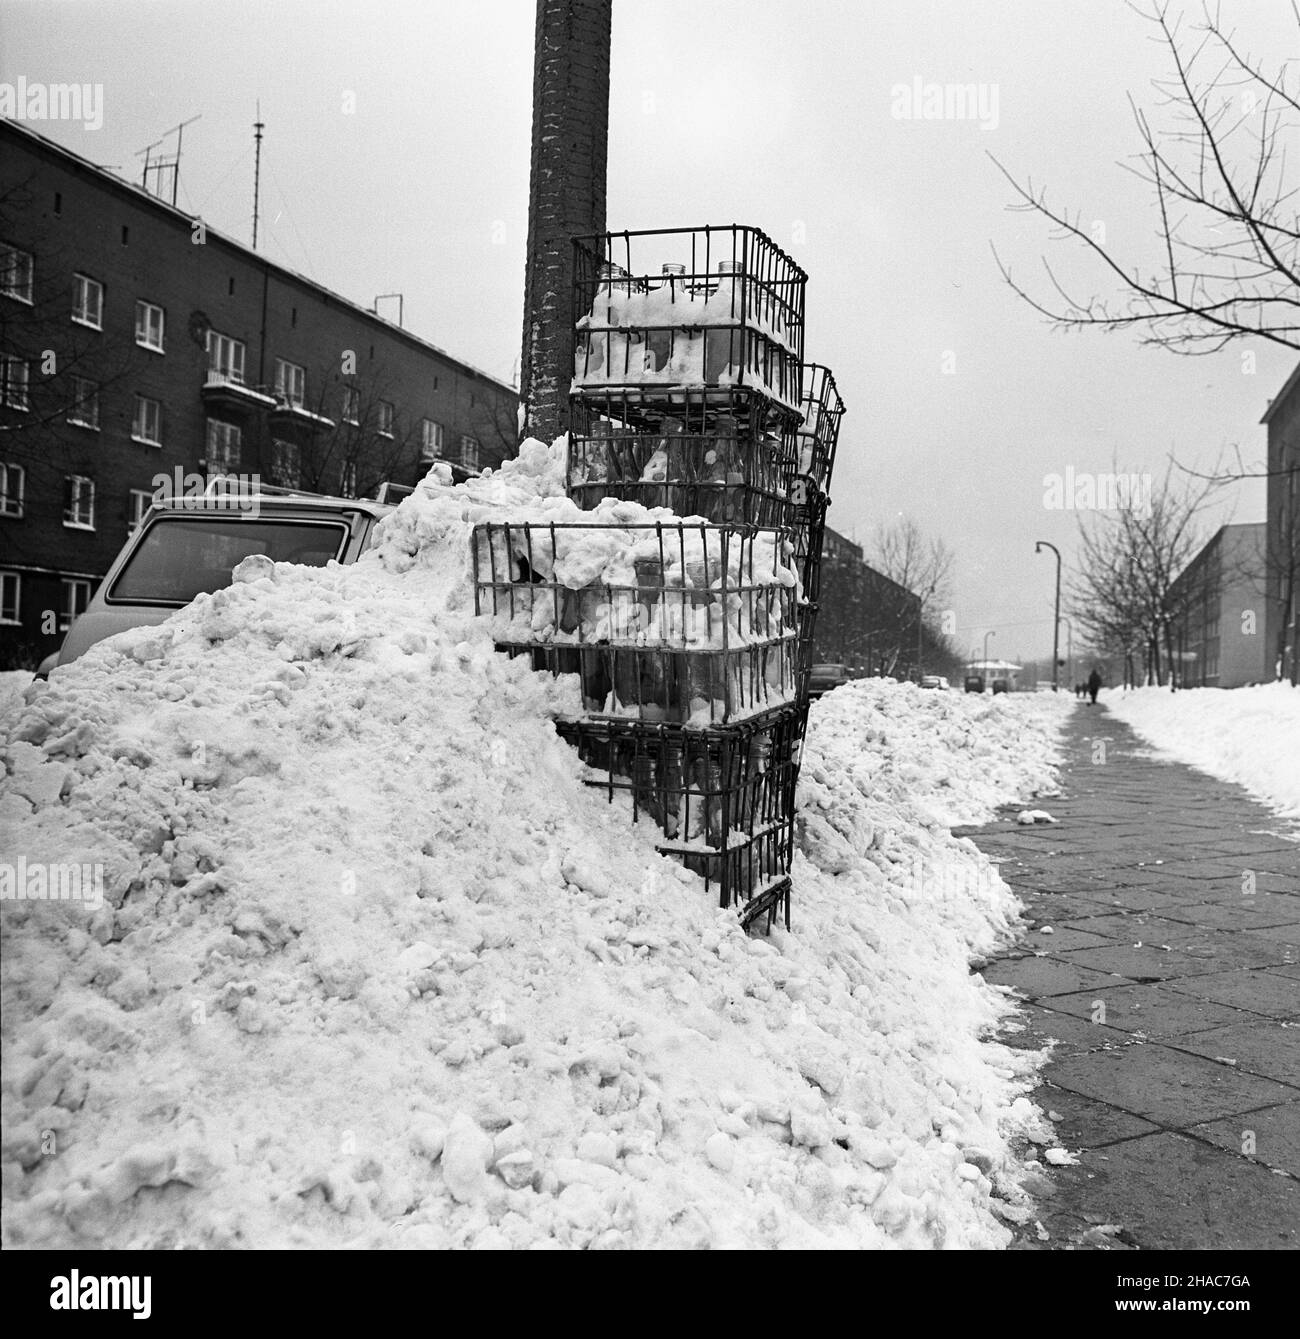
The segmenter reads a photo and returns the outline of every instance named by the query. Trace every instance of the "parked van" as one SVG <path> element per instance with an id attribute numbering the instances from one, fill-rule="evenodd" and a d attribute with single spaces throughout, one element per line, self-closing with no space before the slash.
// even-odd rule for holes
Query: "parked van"
<path id="1" fill-rule="evenodd" d="M 70 626 L 59 651 L 43 660 L 36 677 L 45 678 L 53 668 L 71 663 L 99 641 L 132 628 L 157 625 L 201 594 L 230 585 L 233 567 L 250 555 L 262 554 L 276 561 L 323 567 L 330 560 L 351 564 L 372 544 L 377 523 L 394 509 L 393 494 L 385 485 L 379 500 L 339 498 L 306 493 L 265 491 L 250 495 L 213 494 L 154 504 L 119 553 L 83 613 Z"/>

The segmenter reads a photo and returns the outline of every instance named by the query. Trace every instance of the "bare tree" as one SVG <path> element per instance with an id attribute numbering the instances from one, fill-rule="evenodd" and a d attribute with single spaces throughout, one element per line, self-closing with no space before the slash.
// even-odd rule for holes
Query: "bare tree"
<path id="1" fill-rule="evenodd" d="M 1149 504 L 1093 513 L 1089 519 L 1080 519 L 1079 563 L 1067 593 L 1067 608 L 1088 642 L 1109 657 L 1144 655 L 1149 680 L 1164 685 L 1175 661 L 1174 626 L 1206 591 L 1195 583 L 1179 583 L 1177 579 L 1203 546 L 1199 518 L 1213 485 L 1177 480 L 1171 463 L 1160 485 L 1152 489 Z"/>
<path id="2" fill-rule="evenodd" d="M 1107 244 L 1104 233 L 1075 212 L 1049 205 L 1046 191 L 1016 177 L 994 158 L 1019 199 L 1012 209 L 1036 213 L 1052 224 L 1057 238 L 1079 244 L 1120 296 L 1075 296 L 1045 259 L 1047 295 L 1035 297 L 1016 280 L 993 248 L 1002 276 L 1019 296 L 1059 328 L 1133 329 L 1142 341 L 1185 354 L 1211 354 L 1236 339 L 1254 336 L 1288 348 L 1300 348 L 1300 221 L 1295 206 L 1296 189 L 1287 179 L 1288 156 L 1300 151 L 1300 108 L 1289 61 L 1268 62 L 1252 55 L 1207 5 L 1188 32 L 1162 0 L 1137 12 L 1156 27 L 1155 40 L 1167 49 L 1171 73 L 1153 82 L 1164 124 L 1160 126 L 1129 96 L 1141 149 L 1125 169 L 1149 187 L 1162 253 L 1156 265 L 1137 257 L 1120 258 Z"/>

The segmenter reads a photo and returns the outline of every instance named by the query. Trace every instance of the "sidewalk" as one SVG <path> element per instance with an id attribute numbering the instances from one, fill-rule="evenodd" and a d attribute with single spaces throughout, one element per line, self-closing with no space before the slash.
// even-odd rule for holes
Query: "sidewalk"
<path id="1" fill-rule="evenodd" d="M 1039 802 L 1059 823 L 1018 827 L 1013 808 L 992 826 L 961 830 L 1000 865 L 1001 874 L 1023 898 L 1031 928 L 1021 943 L 986 967 L 983 976 L 1026 996 L 1027 1028 L 1011 1044 L 1040 1047 L 1050 1037 L 1058 1042 L 1035 1099 L 1053 1117 L 1061 1146 L 1079 1154 L 1079 1165 L 1050 1170 L 1038 1203 L 1047 1241 L 1032 1230 L 1024 1244 L 1054 1248 L 1084 1242 L 1084 1234 L 1103 1223 L 1119 1226 L 1118 1242 L 1144 1249 L 1300 1249 L 1300 845 L 1281 836 L 1287 825 L 1237 788 L 1181 765 L 1155 761 L 1132 731 L 1104 710 L 1078 705 L 1065 728 L 1061 799 Z"/>

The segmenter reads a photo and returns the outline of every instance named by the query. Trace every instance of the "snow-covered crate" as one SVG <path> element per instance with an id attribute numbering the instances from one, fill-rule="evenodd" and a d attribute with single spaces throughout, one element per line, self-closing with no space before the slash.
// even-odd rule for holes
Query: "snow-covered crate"
<path id="1" fill-rule="evenodd" d="M 683 517 L 698 516 L 717 523 L 765 526 L 791 526 L 800 510 L 790 491 L 798 463 L 797 416 L 752 391 L 738 390 L 707 392 L 701 389 L 667 392 L 625 388 L 585 392 L 573 398 L 568 461 L 568 494 L 582 509 L 590 509 L 607 497 L 635 501 L 649 507 L 666 507 Z"/>
<path id="2" fill-rule="evenodd" d="M 803 349 L 805 272 L 760 230 L 738 225 L 603 234 L 575 239 L 573 318 L 577 334 L 574 389 L 602 386 L 746 386 L 798 410 L 802 396 L 801 363 Z"/>
<path id="3" fill-rule="evenodd" d="M 799 461 L 798 473 L 812 479 L 818 491 L 829 490 L 841 420 L 845 412 L 845 405 L 839 394 L 832 373 L 823 365 L 808 363 L 803 365 L 801 398 L 802 422 L 798 430 Z"/>
<path id="4" fill-rule="evenodd" d="M 793 844 L 794 798 L 807 704 L 768 713 L 728 728 L 706 730 L 606 720 L 559 720 L 556 730 L 577 749 L 588 770 L 587 783 L 605 791 L 610 802 L 630 802 L 634 821 L 648 818 L 664 833 L 658 847 L 701 875 L 718 895 L 721 907 L 738 906 L 757 914 L 787 895 Z"/>
<path id="5" fill-rule="evenodd" d="M 796 524 L 792 532 L 794 551 L 793 561 L 801 583 L 804 597 L 815 602 L 820 598 L 820 573 L 828 499 L 824 492 L 805 492 L 802 497 L 803 505 L 798 509 Z"/>

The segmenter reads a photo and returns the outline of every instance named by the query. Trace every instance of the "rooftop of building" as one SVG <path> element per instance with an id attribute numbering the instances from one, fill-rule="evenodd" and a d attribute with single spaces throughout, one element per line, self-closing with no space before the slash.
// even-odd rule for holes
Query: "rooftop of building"
<path id="1" fill-rule="evenodd" d="M 255 251 L 209 225 L 204 221 L 205 235 L 240 253 L 248 260 L 318 293 L 389 335 L 435 355 L 471 375 L 517 397 L 517 390 L 482 370 L 316 281 Z M 29 142 L 37 151 L 62 161 L 66 167 L 89 176 L 125 197 L 173 221 L 190 235 L 195 217 L 158 198 L 140 185 L 130 182 L 18 122 L 0 116 L 0 135 L 13 135 Z"/>

